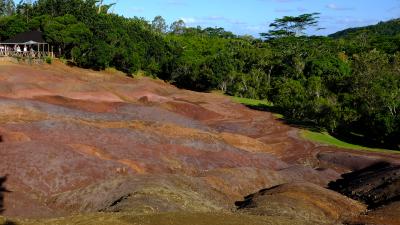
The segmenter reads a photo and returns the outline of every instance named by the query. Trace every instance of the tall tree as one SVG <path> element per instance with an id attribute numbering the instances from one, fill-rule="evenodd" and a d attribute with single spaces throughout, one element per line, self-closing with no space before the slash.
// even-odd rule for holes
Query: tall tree
<path id="1" fill-rule="evenodd" d="M 31 0 L 28 0 L 24 1 L 20 1 L 16 8 L 17 13 L 25 18 L 26 22 L 29 22 L 30 18 L 31 18 L 33 13 L 32 14 L 33 8 L 32 2 Z"/>
<path id="2" fill-rule="evenodd" d="M 151 27 L 152 25 L 152 29 L 158 33 L 166 33 L 167 31 L 167 25 L 165 19 L 161 16 L 156 16 L 152 22 Z"/>
<path id="3" fill-rule="evenodd" d="M 260 36 L 267 38 L 275 38 L 293 36 L 301 36 L 305 35 L 305 30 L 311 27 L 317 27 L 319 17 L 317 16 L 321 13 L 312 13 L 310 14 L 304 14 L 297 16 L 285 16 L 282 18 L 277 18 L 274 22 L 269 25 L 272 29 L 267 33 L 261 33 Z M 322 28 L 317 28 L 320 29 Z"/>
<path id="4" fill-rule="evenodd" d="M 106 4 L 105 5 L 103 0 L 98 0 L 99 3 L 98 4 L 97 14 L 103 13 L 107 14 L 111 7 L 112 7 L 117 3 Z"/>
<path id="5" fill-rule="evenodd" d="M 14 14 L 15 12 L 15 4 L 13 0 L 0 0 L 0 16 L 10 16 Z"/>
<path id="6" fill-rule="evenodd" d="M 4 15 L 5 5 L 5 0 L 0 0 L 0 16 Z"/>
<path id="7" fill-rule="evenodd" d="M 176 34 L 183 34 L 184 30 L 186 26 L 185 22 L 181 19 L 177 21 L 176 21 L 171 24 L 170 29 L 171 33 Z"/>

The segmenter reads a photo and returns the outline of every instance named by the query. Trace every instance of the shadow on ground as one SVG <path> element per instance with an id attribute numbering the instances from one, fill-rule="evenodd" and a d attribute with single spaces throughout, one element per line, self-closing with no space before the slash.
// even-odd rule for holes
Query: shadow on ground
<path id="1" fill-rule="evenodd" d="M 4 185 L 7 180 L 7 176 L 2 176 L 4 177 L 0 177 L 0 215 L 5 211 L 4 206 L 4 193 L 9 192 Z M 3 220 L 5 221 L 1 221 L 0 219 L 0 225 L 15 225 L 17 224 L 9 220 L 5 219 Z M 0 135 L 0 142 L 2 141 Z"/>
<path id="2" fill-rule="evenodd" d="M 5 187 L 4 185 L 7 179 L 7 176 L 3 176 L 5 177 L 0 177 L 0 214 L 4 212 L 5 208 L 4 210 L 4 194 L 5 192 L 9 192 Z"/>
<path id="3" fill-rule="evenodd" d="M 253 105 L 249 105 L 243 104 L 247 107 L 254 110 L 261 111 L 269 112 L 275 114 L 281 115 L 282 118 L 278 118 L 278 120 L 288 125 L 299 128 L 310 130 L 316 132 L 320 132 L 324 131 L 324 128 L 319 127 L 312 121 L 303 121 L 292 119 L 285 117 L 288 113 L 283 110 L 279 109 L 278 107 L 266 105 L 264 104 Z"/>

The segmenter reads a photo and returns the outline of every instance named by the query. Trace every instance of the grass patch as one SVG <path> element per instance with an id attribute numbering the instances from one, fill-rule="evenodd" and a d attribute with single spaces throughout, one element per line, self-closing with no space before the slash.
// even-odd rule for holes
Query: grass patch
<path id="1" fill-rule="evenodd" d="M 273 112 L 273 116 L 278 119 L 284 119 L 284 116 L 282 114 L 274 113 Z"/>
<path id="2" fill-rule="evenodd" d="M 272 112 L 274 117 L 278 119 L 284 119 L 284 117 L 282 114 L 276 113 L 274 112 L 273 107 L 273 103 L 267 100 L 259 100 L 246 98 L 238 97 L 232 96 L 234 97 L 230 97 L 234 100 L 233 101 L 247 106 L 253 109 L 259 110 Z"/>
<path id="3" fill-rule="evenodd" d="M 348 143 L 340 140 L 330 135 L 329 133 L 325 132 L 319 133 L 321 132 L 315 132 L 308 130 L 302 130 L 301 135 L 304 138 L 308 140 L 337 147 L 340 148 L 352 149 L 357 150 L 363 150 L 375 152 L 397 153 L 400 153 L 399 151 L 383 149 L 371 148 L 366 147 L 358 145 Z"/>
<path id="4" fill-rule="evenodd" d="M 114 67 L 108 67 L 106 68 L 105 68 L 104 72 L 111 75 L 115 75 L 126 76 L 126 73 L 125 73 L 121 71 L 120 71 Z"/>
<path id="5" fill-rule="evenodd" d="M 273 105 L 272 103 L 266 100 L 258 100 L 246 98 L 238 97 L 233 96 L 235 97 L 232 97 L 233 101 L 243 104 L 247 106 L 251 106 L 258 107 L 263 106 L 268 107 L 272 107 Z"/>

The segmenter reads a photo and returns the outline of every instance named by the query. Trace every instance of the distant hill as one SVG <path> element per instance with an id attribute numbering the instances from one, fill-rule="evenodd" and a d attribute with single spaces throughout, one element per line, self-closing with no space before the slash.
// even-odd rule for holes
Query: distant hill
<path id="1" fill-rule="evenodd" d="M 361 32 L 367 32 L 373 34 L 379 35 L 390 36 L 400 34 L 400 18 L 396 19 L 395 19 L 384 22 L 380 22 L 377 24 L 363 27 L 351 28 L 340 31 L 333 34 L 329 35 L 329 37 L 336 38 L 347 37 L 353 34 Z"/>

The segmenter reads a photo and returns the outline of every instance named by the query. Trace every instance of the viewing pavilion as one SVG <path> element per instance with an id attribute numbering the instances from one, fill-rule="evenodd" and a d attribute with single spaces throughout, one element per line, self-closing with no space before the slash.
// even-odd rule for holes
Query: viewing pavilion
<path id="1" fill-rule="evenodd" d="M 47 57 L 54 57 L 53 53 L 50 49 L 49 44 L 45 42 L 43 36 L 42 32 L 38 31 L 30 31 L 26 32 L 20 33 L 13 37 L 9 39 L 4 41 L 0 41 L 0 57 L 9 57 L 32 58 L 39 58 L 39 59 Z"/>

